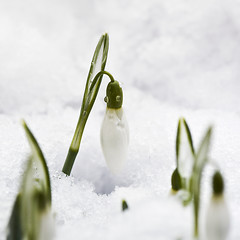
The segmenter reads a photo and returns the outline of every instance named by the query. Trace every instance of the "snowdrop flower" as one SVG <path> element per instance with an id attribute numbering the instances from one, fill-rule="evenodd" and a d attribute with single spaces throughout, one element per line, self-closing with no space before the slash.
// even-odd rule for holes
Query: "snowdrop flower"
<path id="1" fill-rule="evenodd" d="M 118 174 L 123 168 L 125 164 L 127 157 L 128 146 L 129 140 L 129 132 L 128 125 L 122 106 L 123 99 L 123 95 L 122 88 L 120 87 L 118 82 L 114 80 L 112 76 L 108 74 L 110 76 L 111 80 L 107 87 L 105 101 L 107 105 L 105 116 L 102 124 L 101 131 L 101 144 L 104 156 L 107 164 L 110 170 L 114 174 Z"/>
<path id="2" fill-rule="evenodd" d="M 221 172 L 216 171 L 213 177 L 213 194 L 208 210 L 206 217 L 206 231 L 207 239 L 210 240 L 225 240 L 229 231 L 230 226 L 229 222 L 230 222 L 228 209 L 226 203 L 224 199 L 223 190 L 224 192 L 224 184 L 223 179 L 220 173 Z"/>

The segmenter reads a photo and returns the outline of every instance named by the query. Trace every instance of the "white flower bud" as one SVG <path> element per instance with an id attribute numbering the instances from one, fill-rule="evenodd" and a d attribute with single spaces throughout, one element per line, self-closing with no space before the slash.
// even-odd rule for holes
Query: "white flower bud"
<path id="1" fill-rule="evenodd" d="M 112 108 L 106 108 L 106 111 L 101 130 L 101 144 L 104 156 L 107 164 L 110 170 L 114 174 L 118 174 L 123 168 L 125 164 L 127 157 L 128 148 L 129 140 L 129 131 L 127 121 L 123 109 L 121 108 L 116 109 Z"/>
<path id="2" fill-rule="evenodd" d="M 213 195 L 213 196 L 209 205 L 206 217 L 206 236 L 208 240 L 223 240 L 227 239 L 227 236 L 229 231 L 230 225 L 230 221 L 229 212 L 223 196 L 224 195 Z"/>

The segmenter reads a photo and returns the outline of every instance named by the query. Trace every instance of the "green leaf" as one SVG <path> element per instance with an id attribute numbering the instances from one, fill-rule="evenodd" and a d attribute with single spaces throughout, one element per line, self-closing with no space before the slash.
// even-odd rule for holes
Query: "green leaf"
<path id="1" fill-rule="evenodd" d="M 94 103 L 98 92 L 101 82 L 103 76 L 100 76 L 99 79 L 90 92 L 90 90 L 91 84 L 93 80 L 93 79 L 97 73 L 104 70 L 105 68 L 107 57 L 109 45 L 109 38 L 107 33 L 100 38 L 94 53 L 86 83 L 84 95 L 82 103 L 81 110 L 77 126 L 74 135 L 72 142 L 70 147 L 74 150 L 77 151 L 79 150 L 82 134 L 87 120 Z"/>
<path id="2" fill-rule="evenodd" d="M 197 153 L 193 170 L 192 183 L 192 190 L 194 206 L 194 222 L 195 220 L 194 228 L 194 234 L 197 238 L 198 234 L 199 217 L 200 199 L 200 195 L 201 179 L 203 170 L 208 160 L 208 152 L 209 152 L 212 129 L 213 128 L 209 127 L 201 143 Z"/>
<path id="3" fill-rule="evenodd" d="M 187 123 L 184 118 L 180 118 L 178 124 L 177 134 L 176 139 L 176 153 L 177 167 L 180 174 L 183 179 L 184 177 L 188 181 L 191 176 L 194 162 L 194 150 L 193 143 L 190 130 Z"/>
<path id="4" fill-rule="evenodd" d="M 78 153 L 83 133 L 87 120 L 92 108 L 99 90 L 100 85 L 102 80 L 102 75 L 100 75 L 98 81 L 96 81 L 96 84 L 92 85 L 92 82 L 96 74 L 101 71 L 104 71 L 107 59 L 109 44 L 109 39 L 108 34 L 104 34 L 100 39 L 95 50 L 92 60 L 89 72 L 86 83 L 82 104 L 80 114 L 78 121 L 72 141 L 62 170 L 65 174 L 70 175 L 75 159 Z M 90 89 L 91 86 L 91 91 Z"/>
<path id="5" fill-rule="evenodd" d="M 39 181 L 39 185 L 41 186 L 41 190 L 46 196 L 47 201 L 51 204 L 51 187 L 49 173 L 47 165 L 43 154 L 35 138 L 25 122 L 25 121 L 22 122 L 28 141 L 32 151 L 31 157 L 33 161 L 29 161 L 29 165 L 28 169 L 29 173 L 25 175 L 26 178 L 29 177 L 31 182 L 31 177 L 38 181 Z M 31 172 L 33 168 L 34 166 L 37 170 L 33 173 Z"/>
<path id="6" fill-rule="evenodd" d="M 199 172 L 204 166 L 207 160 L 210 145 L 210 141 L 212 132 L 212 128 L 210 126 L 206 133 L 201 143 L 198 151 L 196 157 L 196 163 L 194 167 L 196 169 L 194 170 Z"/>
<path id="7" fill-rule="evenodd" d="M 41 150 L 35 138 L 25 122 L 23 121 L 23 125 L 29 144 L 31 148 L 31 154 L 27 162 L 26 169 L 24 173 L 20 191 L 16 198 L 8 226 L 7 240 L 38 239 L 40 232 L 41 223 L 43 214 L 46 214 L 51 207 L 51 188 L 49 174 L 47 165 L 45 159 Z"/>

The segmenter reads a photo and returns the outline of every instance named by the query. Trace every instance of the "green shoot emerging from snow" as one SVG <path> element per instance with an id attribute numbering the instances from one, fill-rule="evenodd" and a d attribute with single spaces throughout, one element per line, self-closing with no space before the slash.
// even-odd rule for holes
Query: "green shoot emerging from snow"
<path id="1" fill-rule="evenodd" d="M 28 160 L 26 170 L 24 174 L 20 191 L 16 198 L 13 209 L 8 226 L 7 240 L 20 240 L 24 239 L 29 240 L 36 240 L 45 239 L 47 240 L 51 238 L 49 234 L 51 230 L 51 225 L 47 230 L 43 227 L 43 223 L 42 219 L 48 215 L 48 213 L 50 217 L 51 203 L 51 188 L 49 174 L 45 159 L 41 150 L 35 138 L 28 127 L 24 121 L 23 126 L 25 130 L 28 141 L 31 148 L 32 153 Z"/>
<path id="2" fill-rule="evenodd" d="M 122 200 L 122 211 L 125 211 L 129 208 L 127 202 L 124 200 Z"/>
<path id="3" fill-rule="evenodd" d="M 86 83 L 84 95 L 83 99 L 79 118 L 75 132 L 71 143 L 65 163 L 62 170 L 65 174 L 70 175 L 74 162 L 79 150 L 81 140 L 85 125 L 94 103 L 99 90 L 102 78 L 102 75 L 100 75 L 98 81 L 96 81 L 96 84 L 92 84 L 93 79 L 97 73 L 104 70 L 106 64 L 108 52 L 109 42 L 109 38 L 107 34 L 104 34 L 100 39 L 96 48 L 94 54 L 89 72 Z"/>
<path id="4" fill-rule="evenodd" d="M 204 167 L 208 160 L 208 155 L 210 144 L 212 130 L 211 126 L 207 131 L 202 141 L 195 157 L 195 162 L 193 167 L 192 186 L 193 201 L 194 211 L 194 237 L 198 237 L 199 214 L 200 202 L 200 190 L 201 180 L 202 174 Z"/>

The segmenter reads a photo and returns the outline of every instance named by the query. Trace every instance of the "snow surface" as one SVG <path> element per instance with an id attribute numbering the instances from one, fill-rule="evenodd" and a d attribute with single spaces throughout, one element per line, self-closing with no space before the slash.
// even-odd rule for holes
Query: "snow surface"
<path id="1" fill-rule="evenodd" d="M 225 195 L 231 217 L 231 228 L 228 239 L 235 240 L 240 238 L 239 220 L 240 210 L 240 194 L 239 190 L 240 174 L 239 166 L 240 146 L 240 67 L 240 2 L 232 0 L 199 0 L 195 1 L 183 0 L 157 0 L 139 1 L 93 0 L 83 1 L 71 0 L 11 1 L 0 1 L 0 159 L 0 213 L 0 239 L 5 239 L 5 231 L 13 203 L 18 190 L 26 159 L 30 150 L 19 119 L 24 118 L 36 137 L 44 153 L 50 170 L 53 196 L 53 209 L 56 214 L 56 239 L 108 240 L 127 239 L 149 240 L 162 239 L 192 239 L 192 206 L 183 208 L 174 196 L 170 196 L 170 178 L 175 166 L 175 141 L 178 118 L 184 116 L 189 124 L 193 136 L 194 146 L 197 147 L 208 125 L 214 125 L 214 133 L 210 155 L 222 171 L 225 178 L 226 190 Z M 130 132 L 130 141 L 128 161 L 123 173 L 116 177 L 112 176 L 108 170 L 101 151 L 99 133 L 105 110 L 104 96 L 107 81 L 103 81 L 98 97 L 85 129 L 79 154 L 76 160 L 71 177 L 65 177 L 61 171 L 77 121 L 86 79 L 94 49 L 100 36 L 107 31 L 110 37 L 110 48 L 106 67 L 122 85 L 124 92 L 124 109 L 128 120 Z M 204 239 L 204 216 L 210 197 L 210 177 L 215 165 L 209 165 L 205 170 L 202 183 L 201 226 L 200 236 Z M 121 201 L 124 197 L 130 206 L 129 211 L 121 213 Z"/>

